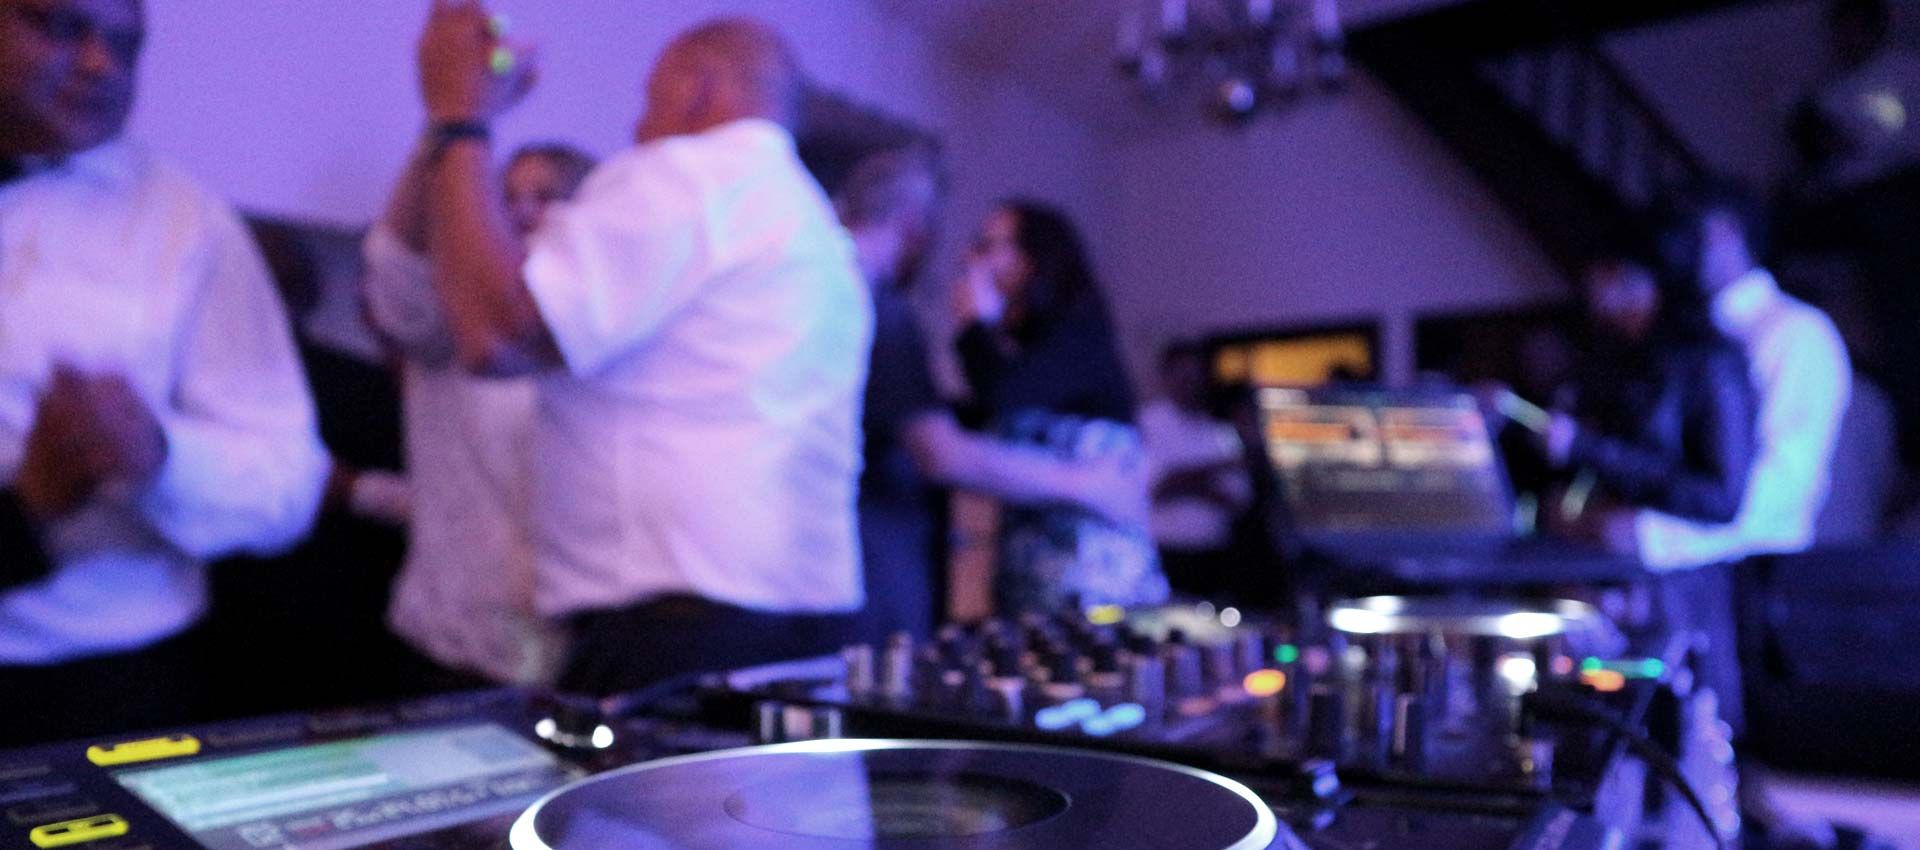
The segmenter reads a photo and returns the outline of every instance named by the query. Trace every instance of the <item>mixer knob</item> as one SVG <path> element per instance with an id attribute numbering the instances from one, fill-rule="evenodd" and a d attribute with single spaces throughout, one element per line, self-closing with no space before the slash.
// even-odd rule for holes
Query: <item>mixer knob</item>
<path id="1" fill-rule="evenodd" d="M 1164 661 L 1156 654 L 1129 654 L 1125 659 L 1125 686 L 1128 700 L 1143 706 L 1151 723 L 1165 716 L 1167 700 L 1167 680 Z"/>
<path id="2" fill-rule="evenodd" d="M 998 640 L 989 644 L 986 655 L 995 677 L 1014 678 L 1023 675 L 1022 652 L 1020 648 L 1013 644 L 1004 640 Z"/>
<path id="3" fill-rule="evenodd" d="M 1344 691 L 1337 687 L 1320 686 L 1314 689 L 1310 696 L 1307 749 L 1311 757 L 1342 761 L 1347 758 L 1350 738 L 1348 731 L 1347 701 Z"/>
<path id="4" fill-rule="evenodd" d="M 759 744 L 773 744 L 837 738 L 844 737 L 844 721 L 842 713 L 834 707 L 793 705 L 776 701 L 764 701 L 755 704 L 755 738 Z"/>
<path id="5" fill-rule="evenodd" d="M 1392 755 L 1394 763 L 1405 771 L 1419 773 L 1426 771 L 1429 727 L 1425 700 L 1420 696 L 1413 694 L 1400 694 L 1395 703 Z"/>
<path id="6" fill-rule="evenodd" d="M 881 697 L 894 702 L 903 702 L 911 699 L 912 693 L 915 647 L 911 635 L 902 632 L 894 634 L 881 654 L 879 669 L 878 685 Z"/>
<path id="7" fill-rule="evenodd" d="M 870 698 L 876 687 L 874 650 L 871 645 L 859 644 L 846 647 L 842 651 L 841 656 L 846 668 L 846 686 L 850 698 L 858 702 Z"/>
<path id="8" fill-rule="evenodd" d="M 1177 701 L 1202 696 L 1206 691 L 1200 651 L 1183 643 L 1170 642 L 1161 650 L 1166 667 L 1168 698 Z"/>

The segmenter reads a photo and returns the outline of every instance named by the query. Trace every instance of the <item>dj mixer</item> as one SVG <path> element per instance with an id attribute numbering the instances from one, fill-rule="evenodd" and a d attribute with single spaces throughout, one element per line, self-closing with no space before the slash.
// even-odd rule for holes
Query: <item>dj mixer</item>
<path id="1" fill-rule="evenodd" d="M 1591 610 L 1570 602 L 1485 605 L 1455 601 L 1363 599 L 1332 606 L 1325 623 L 1285 624 L 1203 604 L 945 627 L 935 639 L 850 647 L 838 655 L 712 675 L 603 701 L 515 690 L 452 695 L 392 706 L 261 719 L 0 752 L 0 850 L 305 850 L 515 848 L 1043 848 L 1551 850 L 1598 850 L 1652 837 L 1673 850 L 1713 846 L 1699 820 L 1718 816 L 1704 803 L 1698 813 L 1658 790 L 1657 773 L 1692 787 L 1708 781 L 1717 761 L 1686 756 L 1711 751 L 1711 708 L 1687 693 L 1684 649 L 1632 658 Z"/>

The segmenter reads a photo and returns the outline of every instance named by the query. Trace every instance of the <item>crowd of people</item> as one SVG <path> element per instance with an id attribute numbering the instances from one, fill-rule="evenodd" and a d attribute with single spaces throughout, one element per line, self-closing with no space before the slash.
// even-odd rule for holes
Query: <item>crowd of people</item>
<path id="1" fill-rule="evenodd" d="M 435 687 L 531 682 L 602 695 L 696 672 L 834 649 L 861 636 L 931 632 L 943 604 L 940 491 L 980 490 L 1009 504 L 1006 563 L 990 591 L 1005 611 L 1073 603 L 1157 602 L 1168 592 L 1146 529 L 1148 494 L 1133 401 L 1091 262 L 1069 217 L 1045 203 L 1009 199 L 989 216 L 953 290 L 975 404 L 956 411 L 935 387 L 925 335 L 906 299 L 932 249 L 944 178 L 923 150 L 877 151 L 831 199 L 801 164 L 792 132 L 802 73 L 788 43 L 754 20 L 716 19 L 676 37 L 653 68 L 633 146 L 598 163 L 565 145 L 528 146 L 497 166 L 491 124 L 533 88 L 532 56 L 500 66 L 501 40 L 480 4 L 438 0 L 419 44 L 419 73 L 428 126 L 366 242 L 361 300 L 404 380 L 406 480 L 333 463 L 322 445 L 284 307 L 256 247 L 230 207 L 123 135 L 146 25 L 135 0 L 0 0 L 0 270 L 0 382 L 6 387 L 0 438 L 0 688 L 45 699 L 10 700 L 0 740 L 13 744 L 199 719 L 193 699 L 214 673 L 199 667 L 193 633 L 207 606 L 206 564 L 236 554 L 272 555 L 300 541 L 324 503 L 407 520 L 410 540 L 387 620 L 416 653 L 404 669 Z"/>
<path id="2" fill-rule="evenodd" d="M 990 211 L 947 290 L 969 399 L 957 405 L 941 393 L 913 293 L 928 275 L 947 178 L 928 149 L 876 150 L 829 197 L 799 160 L 792 131 L 803 74 L 790 45 L 763 24 L 729 17 L 677 36 L 653 67 L 633 145 L 598 162 L 562 144 L 527 147 L 498 162 L 492 124 L 533 89 L 533 57 L 507 62 L 486 9 L 469 0 L 435 0 L 417 56 L 426 129 L 364 246 L 366 311 L 404 376 L 406 499 L 328 460 L 283 307 L 258 251 L 230 207 L 124 135 L 145 28 L 138 0 L 0 0 L 0 692 L 8 693 L 0 745 L 197 720 L 192 631 L 206 609 L 206 564 L 232 554 L 279 552 L 302 538 L 329 490 L 348 503 L 400 502 L 411 539 L 387 618 L 415 653 L 409 673 L 445 689 L 508 681 L 603 695 L 716 669 L 833 650 L 854 640 L 933 631 L 950 599 L 944 493 L 971 490 L 1004 504 L 988 596 L 999 613 L 1163 602 L 1172 588 L 1214 592 L 1234 560 L 1235 524 L 1255 499 L 1238 436 L 1208 413 L 1205 348 L 1182 342 L 1165 353 L 1161 401 L 1138 404 L 1090 255 L 1069 216 L 1044 202 L 1011 198 Z M 1739 724 L 1729 565 L 1751 555 L 1810 547 L 1854 375 L 1834 322 L 1783 291 L 1763 265 L 1767 219 L 1740 193 L 1713 189 L 1676 201 L 1664 219 L 1595 264 L 1581 291 L 1591 327 L 1584 364 L 1544 402 L 1556 413 L 1528 442 L 1547 486 L 1545 527 L 1611 547 L 1667 574 L 1659 599 L 1668 615 L 1716 636 L 1705 671 Z"/>

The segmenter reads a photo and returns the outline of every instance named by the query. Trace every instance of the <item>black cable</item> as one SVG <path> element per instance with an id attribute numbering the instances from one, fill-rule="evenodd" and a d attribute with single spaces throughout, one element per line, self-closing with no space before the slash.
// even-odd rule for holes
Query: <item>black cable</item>
<path id="1" fill-rule="evenodd" d="M 1728 850 L 1727 841 L 1721 834 L 1698 792 L 1687 779 L 1676 759 L 1640 730 L 1604 706 L 1574 696 L 1537 691 L 1530 696 L 1530 702 L 1550 715 L 1561 711 L 1577 719 L 1593 722 L 1622 737 L 1633 752 L 1646 762 L 1651 769 L 1677 791 L 1700 821 L 1719 850 Z"/>

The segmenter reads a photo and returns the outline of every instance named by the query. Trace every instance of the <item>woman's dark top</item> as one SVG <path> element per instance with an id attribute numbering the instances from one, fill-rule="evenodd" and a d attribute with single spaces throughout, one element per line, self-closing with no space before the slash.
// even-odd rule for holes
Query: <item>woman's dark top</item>
<path id="1" fill-rule="evenodd" d="M 1093 419 L 1103 419 L 1132 424 L 1136 421 L 1137 403 L 1103 306 L 1096 299 L 1082 299 L 1007 352 L 995 330 L 976 322 L 962 331 L 956 343 L 965 375 L 974 393 L 974 405 L 966 412 L 969 425 L 979 426 L 1001 421 L 1019 412 L 1032 410 Z"/>
<path id="2" fill-rule="evenodd" d="M 1703 523 L 1733 522 L 1742 505 L 1754 452 L 1757 404 L 1746 355 L 1731 341 L 1715 336 L 1698 339 L 1659 338 L 1636 351 L 1606 350 L 1596 352 L 1578 388 L 1573 412 L 1580 425 L 1571 450 L 1570 466 L 1592 470 L 1604 491 L 1621 503 Z"/>

